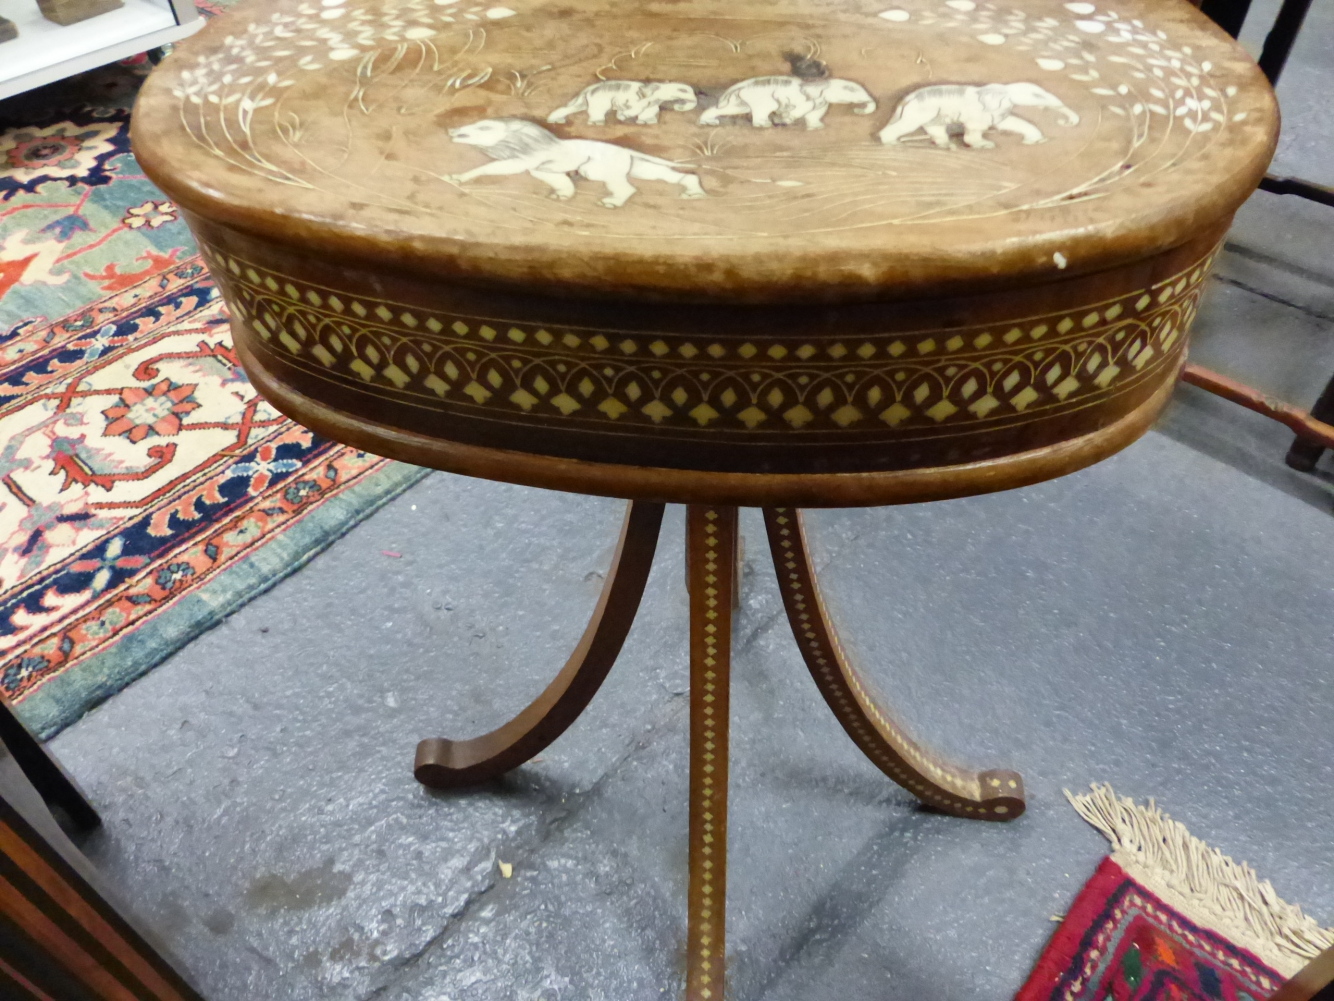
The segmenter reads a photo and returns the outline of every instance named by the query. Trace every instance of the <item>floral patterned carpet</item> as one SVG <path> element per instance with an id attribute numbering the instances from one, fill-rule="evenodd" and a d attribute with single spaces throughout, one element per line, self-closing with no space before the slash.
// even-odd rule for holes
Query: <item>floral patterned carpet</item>
<path id="1" fill-rule="evenodd" d="M 47 738 L 293 570 L 425 473 L 325 441 L 282 417 L 255 395 L 232 351 L 226 311 L 173 204 L 143 175 L 129 150 L 129 108 L 150 64 L 143 56 L 0 102 L 0 690 L 34 729 Z"/>

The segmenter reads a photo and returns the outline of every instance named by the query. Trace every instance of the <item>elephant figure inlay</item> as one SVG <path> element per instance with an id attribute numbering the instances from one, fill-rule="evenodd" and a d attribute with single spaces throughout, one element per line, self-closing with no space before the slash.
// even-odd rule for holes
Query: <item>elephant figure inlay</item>
<path id="1" fill-rule="evenodd" d="M 620 122 L 642 124 L 657 124 L 661 107 L 665 106 L 678 111 L 693 111 L 699 102 L 694 89 L 688 84 L 676 82 L 647 82 L 616 80 L 606 80 L 586 87 L 571 101 L 552 112 L 546 120 L 550 123 L 564 123 L 572 115 L 581 111 L 586 112 L 589 124 L 604 125 L 608 114 L 613 111 Z"/>
<path id="2" fill-rule="evenodd" d="M 749 114 L 754 127 L 766 128 L 776 124 L 790 124 L 802 119 L 809 130 L 823 128 L 823 118 L 831 104 L 854 104 L 854 113 L 865 115 L 874 112 L 877 106 L 875 99 L 858 83 L 840 78 L 806 79 L 796 76 L 779 76 L 754 77 L 738 83 L 724 91 L 716 106 L 705 111 L 699 118 L 700 125 L 718 125 L 720 117 Z"/>
<path id="3" fill-rule="evenodd" d="M 1048 139 L 1036 125 L 1012 113 L 1015 107 L 1047 108 L 1060 111 L 1063 125 L 1072 126 L 1079 123 L 1079 116 L 1052 93 L 1029 81 L 1008 84 L 968 85 L 934 85 L 914 90 L 901 101 L 890 121 L 879 133 L 880 140 L 887 145 L 900 141 L 920 129 L 939 147 L 950 148 L 949 126 L 963 126 L 963 145 L 974 148 L 994 148 L 995 144 L 984 137 L 984 133 L 992 129 L 1016 133 L 1022 137 L 1024 144 L 1044 143 Z"/>

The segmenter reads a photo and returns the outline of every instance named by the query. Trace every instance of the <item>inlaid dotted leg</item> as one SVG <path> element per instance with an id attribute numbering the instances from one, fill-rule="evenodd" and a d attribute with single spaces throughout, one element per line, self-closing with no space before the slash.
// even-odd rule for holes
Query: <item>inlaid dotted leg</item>
<path id="1" fill-rule="evenodd" d="M 801 652 L 821 693 L 850 737 L 885 774 L 933 808 L 961 817 L 997 821 L 1013 820 L 1025 811 L 1022 777 L 1007 769 L 974 772 L 949 764 L 911 739 L 872 696 L 865 681 L 848 660 L 822 601 L 807 546 L 801 512 L 795 509 L 773 508 L 764 511 L 771 549 L 788 617 Z"/>
<path id="2" fill-rule="evenodd" d="M 733 608 L 736 612 L 740 608 L 745 555 L 745 537 L 738 532 L 736 542 L 735 570 L 733 594 Z M 691 588 L 691 556 L 690 547 L 687 546 L 685 562 L 685 583 L 688 594 Z"/>
<path id="3" fill-rule="evenodd" d="M 632 502 L 628 507 L 616 553 L 595 610 L 583 636 L 561 672 L 535 701 L 505 725 L 483 736 L 461 742 L 437 737 L 421 741 L 417 748 L 414 776 L 422 784 L 436 788 L 449 788 L 484 782 L 511 770 L 547 748 L 581 714 L 596 693 L 616 659 L 637 612 L 650 571 L 664 511 L 663 503 Z"/>
<path id="4" fill-rule="evenodd" d="M 737 548 L 737 511 L 733 507 L 689 506 L 687 516 L 687 541 L 690 578 L 690 651 L 691 663 L 689 872 L 686 1001 L 723 1001 L 725 971 L 726 877 L 730 651 Z"/>

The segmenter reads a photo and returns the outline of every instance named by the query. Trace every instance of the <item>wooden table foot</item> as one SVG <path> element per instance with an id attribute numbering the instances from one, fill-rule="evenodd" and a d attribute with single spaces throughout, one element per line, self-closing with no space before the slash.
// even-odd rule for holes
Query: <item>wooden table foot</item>
<path id="1" fill-rule="evenodd" d="M 789 621 L 808 667 L 823 696 L 849 736 L 884 773 L 931 807 L 959 817 L 997 821 L 1013 820 L 1025 811 L 1022 777 L 1008 770 L 970 771 L 946 762 L 910 738 L 872 694 L 866 681 L 850 663 L 840 643 L 822 599 L 807 547 L 801 511 L 787 508 L 766 508 L 764 512 L 771 550 Z"/>
<path id="2" fill-rule="evenodd" d="M 596 693 L 616 659 L 637 612 L 650 571 L 663 516 L 664 504 L 633 501 L 628 507 L 616 553 L 595 611 L 580 641 L 561 672 L 533 703 L 500 728 L 472 740 L 425 739 L 418 746 L 413 774 L 420 783 L 435 788 L 449 788 L 481 783 L 511 770 L 545 749 L 581 714 Z"/>
<path id="3" fill-rule="evenodd" d="M 731 507 L 689 506 L 687 514 L 687 543 L 690 591 L 690 813 L 686 1001 L 723 1001 L 725 975 L 726 875 L 731 633 L 737 562 L 737 510 Z"/>
<path id="4" fill-rule="evenodd" d="M 737 508 L 693 504 L 687 508 L 686 564 L 690 606 L 690 793 L 686 1001 L 723 1001 L 726 975 L 727 823 L 731 634 L 739 574 Z M 1011 820 L 1024 812 L 1023 784 L 1019 774 L 1002 770 L 972 772 L 943 762 L 904 733 L 870 694 L 867 684 L 846 659 L 820 597 L 799 510 L 765 509 L 766 524 L 787 613 L 808 667 L 834 713 L 854 741 L 888 775 L 931 806 L 951 814 L 972 819 Z M 576 651 L 543 695 L 506 725 L 471 741 L 425 740 L 418 747 L 415 775 L 423 784 L 444 789 L 484 781 L 512 769 L 550 744 L 586 707 L 615 661 L 642 598 L 663 516 L 663 504 L 633 502 L 628 509 L 618 550 L 597 608 Z"/>

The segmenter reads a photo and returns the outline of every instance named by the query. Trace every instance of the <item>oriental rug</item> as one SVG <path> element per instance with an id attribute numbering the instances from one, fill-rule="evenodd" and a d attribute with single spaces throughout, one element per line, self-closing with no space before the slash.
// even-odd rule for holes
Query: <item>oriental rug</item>
<path id="1" fill-rule="evenodd" d="M 175 206 L 143 176 L 128 148 L 129 109 L 149 63 L 142 57 L 0 103 L 0 689 L 39 736 L 49 737 L 292 571 L 426 472 L 330 443 L 287 420 L 259 399 L 236 362 L 225 310 Z"/>
<path id="2" fill-rule="evenodd" d="M 1245 864 L 1236 862 L 1202 842 L 1152 804 L 1146 807 L 1116 796 L 1108 786 L 1095 786 L 1091 794 L 1068 796 L 1079 813 L 1108 837 L 1114 848 L 1076 898 L 1015 1001 L 1264 1001 L 1320 952 L 1334 944 L 1334 929 L 1323 929 L 1297 907 L 1286 903 Z"/>

